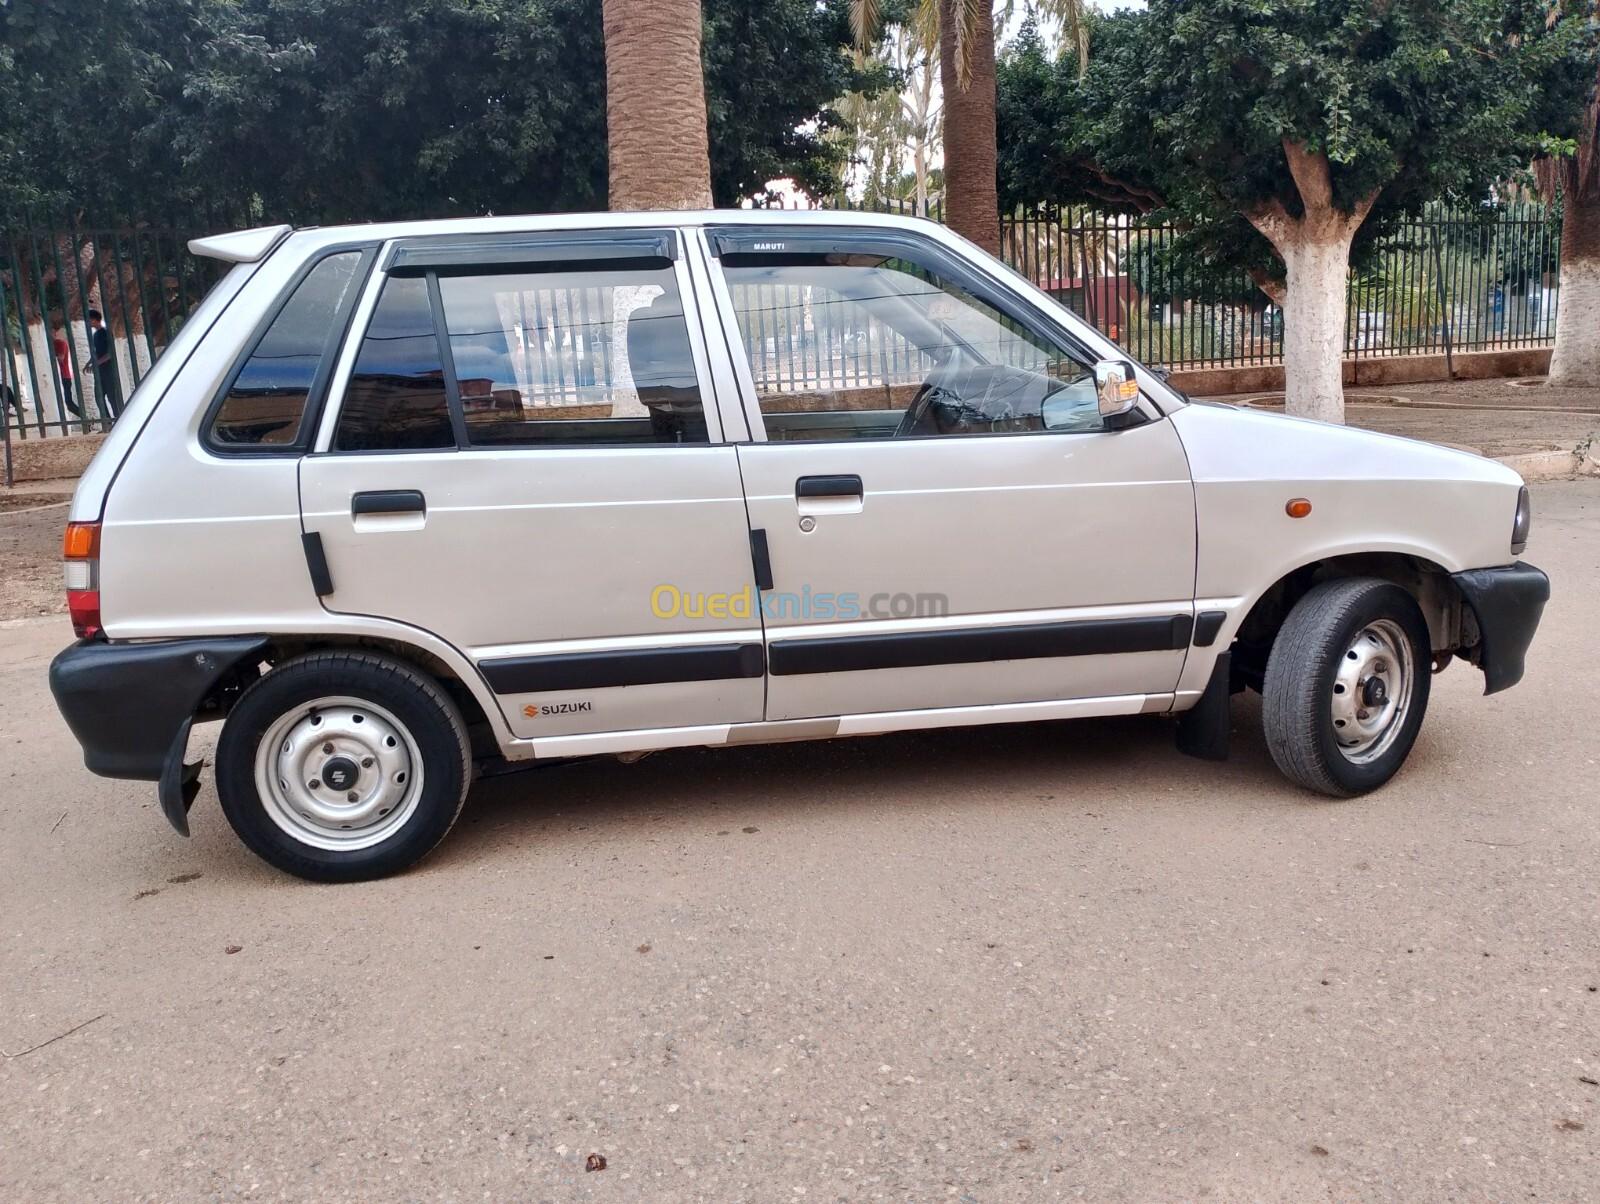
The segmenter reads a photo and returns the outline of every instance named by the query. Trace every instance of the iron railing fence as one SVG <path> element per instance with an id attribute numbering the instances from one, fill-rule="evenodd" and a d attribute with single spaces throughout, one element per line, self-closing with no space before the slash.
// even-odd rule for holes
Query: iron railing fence
<path id="1" fill-rule="evenodd" d="M 1283 355 L 1283 313 L 1245 270 L 1213 267 L 1190 249 L 1184 230 L 1174 224 L 1040 204 L 1001 216 L 1001 257 L 1028 279 L 1085 318 L 1143 362 L 1174 369 L 1276 364 Z M 1554 338 L 1561 229 L 1559 210 L 1521 200 L 1463 212 L 1435 204 L 1400 223 L 1349 276 L 1345 354 L 1353 359 L 1548 346 Z M 846 205 L 837 207 L 916 214 L 914 204 Z M 937 199 L 923 216 L 944 220 Z"/>
<path id="2" fill-rule="evenodd" d="M 162 226 L 118 228 L 22 227 L 0 235 L 0 382 L 6 387 L 8 429 L 18 438 L 108 429 L 118 410 L 226 266 L 188 253 L 186 242 L 206 231 Z M 96 355 L 97 345 L 109 355 Z"/>
<path id="3" fill-rule="evenodd" d="M 109 429 L 120 407 L 225 267 L 187 252 L 188 239 L 262 221 L 260 214 L 203 214 L 184 221 L 105 227 L 71 223 L 0 223 L 0 392 L 8 466 L 11 440 Z M 1188 250 L 1184 232 L 1171 224 L 1043 205 L 1020 209 L 1002 218 L 1002 255 L 1018 272 L 1089 320 L 1143 362 L 1175 369 L 1273 364 L 1282 358 L 1283 315 L 1245 271 L 1217 269 Z M 1560 245 L 1560 216 L 1537 203 L 1513 203 L 1464 213 L 1436 206 L 1401 223 L 1350 278 L 1346 354 L 1362 358 L 1547 345 L 1554 337 Z M 909 349 L 889 331 L 855 331 L 817 317 L 807 298 L 796 294 L 755 305 L 765 326 L 747 338 L 760 377 L 767 369 L 797 377 L 775 387 L 848 388 L 880 375 L 887 384 L 915 369 Z M 526 339 L 531 368 L 548 397 L 579 388 L 586 380 L 581 360 L 610 353 L 603 342 L 582 336 L 559 315 L 603 303 L 598 296 L 537 298 L 538 316 Z M 102 313 L 107 335 L 100 337 L 88 318 L 90 309 Z M 111 348 L 110 360 L 97 362 L 96 344 Z M 943 218 L 937 201 L 925 216 Z"/>

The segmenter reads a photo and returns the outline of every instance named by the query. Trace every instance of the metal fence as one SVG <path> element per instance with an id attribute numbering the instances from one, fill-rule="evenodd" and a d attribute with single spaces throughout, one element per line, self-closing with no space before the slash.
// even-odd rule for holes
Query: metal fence
<path id="1" fill-rule="evenodd" d="M 108 430 L 125 401 L 220 274 L 223 265 L 189 254 L 187 240 L 214 231 L 149 225 L 133 228 L 100 229 L 68 227 L 19 227 L 0 235 L 0 406 L 5 413 L 6 475 L 9 481 L 13 440 Z"/>
<path id="2" fill-rule="evenodd" d="M 1245 269 L 1216 267 L 1195 250 L 1187 233 L 1177 226 L 1076 208 L 1026 207 L 1001 217 L 1001 255 L 1011 266 L 1145 362 L 1177 369 L 1281 363 L 1283 344 L 1283 314 Z M 1345 354 L 1357 359 L 1549 345 L 1554 338 L 1561 224 L 1558 212 L 1535 202 L 1517 202 L 1460 212 L 1436 206 L 1402 222 L 1349 274 Z M 937 202 L 926 216 L 943 220 Z"/>
<path id="3" fill-rule="evenodd" d="M 108 429 L 121 405 L 220 274 L 223 265 L 188 254 L 186 241 L 232 225 L 212 215 L 185 223 L 112 228 L 21 225 L 0 233 L 0 391 L 8 481 L 12 441 Z M 1178 227 L 1082 210 L 1037 206 L 1007 214 L 1002 223 L 1002 256 L 1018 271 L 1091 322 L 1142 361 L 1174 368 L 1270 364 L 1282 359 L 1283 315 L 1245 272 L 1210 266 Z M 1400 225 L 1350 277 L 1346 354 L 1360 358 L 1543 345 L 1554 337 L 1560 243 L 1559 216 L 1529 202 L 1463 213 L 1434 208 Z M 859 356 L 841 354 L 816 337 L 815 383 L 832 383 L 829 366 L 860 375 Z"/>

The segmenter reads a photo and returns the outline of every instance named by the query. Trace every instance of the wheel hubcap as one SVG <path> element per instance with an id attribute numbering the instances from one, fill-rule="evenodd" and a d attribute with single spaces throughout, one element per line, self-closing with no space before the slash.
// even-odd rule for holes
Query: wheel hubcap
<path id="1" fill-rule="evenodd" d="M 1332 720 L 1336 742 L 1347 760 L 1359 764 L 1375 760 L 1388 750 L 1403 727 L 1410 705 L 1414 676 L 1413 656 L 1410 641 L 1396 622 L 1382 618 L 1361 629 L 1341 658 L 1332 691 Z"/>
<path id="2" fill-rule="evenodd" d="M 268 730 L 257 749 L 255 782 L 267 814 L 279 828 L 298 841 L 326 850 L 355 850 L 377 844 L 404 825 L 416 808 L 422 788 L 421 756 L 410 733 L 391 712 L 360 699 L 329 696 L 298 707 L 280 717 Z"/>

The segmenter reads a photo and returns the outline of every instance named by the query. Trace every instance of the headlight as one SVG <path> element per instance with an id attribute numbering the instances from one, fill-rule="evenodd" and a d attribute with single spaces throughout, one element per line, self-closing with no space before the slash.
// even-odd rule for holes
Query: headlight
<path id="1" fill-rule="evenodd" d="M 1527 546 L 1531 524 L 1531 504 L 1529 490 L 1524 486 L 1520 489 L 1513 525 L 1510 549 L 1513 555 L 1521 555 Z"/>

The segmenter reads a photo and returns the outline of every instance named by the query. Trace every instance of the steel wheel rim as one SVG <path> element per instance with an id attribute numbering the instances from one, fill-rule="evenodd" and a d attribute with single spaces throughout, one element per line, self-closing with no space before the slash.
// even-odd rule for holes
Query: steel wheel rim
<path id="1" fill-rule="evenodd" d="M 1379 619 L 1362 628 L 1341 656 L 1332 689 L 1332 724 L 1335 743 L 1346 760 L 1354 764 L 1367 764 L 1381 757 L 1394 745 L 1410 711 L 1415 681 L 1415 665 L 1411 643 L 1401 626 L 1391 619 Z"/>
<path id="2" fill-rule="evenodd" d="M 276 719 L 259 742 L 254 763 L 257 793 L 269 818 L 283 832 L 302 844 L 328 851 L 353 851 L 373 847 L 404 827 L 420 803 L 424 775 L 420 750 L 408 729 L 389 710 L 353 696 L 331 696 L 300 704 Z"/>

